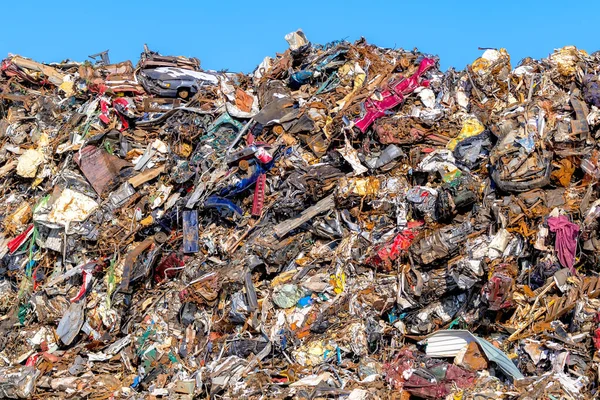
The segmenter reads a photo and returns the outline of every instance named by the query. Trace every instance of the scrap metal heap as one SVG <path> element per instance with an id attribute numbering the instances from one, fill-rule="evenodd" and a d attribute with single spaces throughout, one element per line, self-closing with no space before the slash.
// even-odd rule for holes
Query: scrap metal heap
<path id="1" fill-rule="evenodd" d="M 600 185 L 600 56 L 566 46 L 542 60 L 524 59 L 513 69 L 507 51 L 490 49 L 463 70 L 440 71 L 437 58 L 419 52 L 375 47 L 364 40 L 314 45 L 299 30 L 286 36 L 290 48 L 273 58 L 267 56 L 251 75 L 204 71 L 196 58 L 162 56 L 145 48 L 138 65 L 77 62 L 43 64 L 14 54 L 2 62 L 0 80 L 0 311 L 0 398 L 338 399 L 581 399 L 599 397 L 600 335 Z"/>

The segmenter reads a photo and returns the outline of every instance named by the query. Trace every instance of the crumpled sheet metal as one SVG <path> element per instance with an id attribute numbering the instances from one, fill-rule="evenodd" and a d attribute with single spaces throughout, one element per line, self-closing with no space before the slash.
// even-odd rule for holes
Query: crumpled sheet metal
<path id="1" fill-rule="evenodd" d="M 204 72 L 196 58 L 162 55 L 145 47 L 138 62 L 68 62 L 45 64 L 10 55 L 0 66 L 0 355 L 0 397 L 15 398 L 326 398 L 556 398 L 583 399 L 599 397 L 600 285 L 596 270 L 600 260 L 600 117 L 598 87 L 600 55 L 565 46 L 543 60 L 526 59 L 513 65 L 506 49 L 489 49 L 463 70 L 440 71 L 437 56 L 399 49 L 380 48 L 363 40 L 317 45 L 301 29 L 285 36 L 290 49 L 264 59 L 252 74 Z M 166 71 L 206 80 L 193 89 L 160 91 L 160 82 L 143 81 Z"/>
<path id="2" fill-rule="evenodd" d="M 508 374 L 514 379 L 521 379 L 525 377 L 508 357 L 500 350 L 495 347 L 486 340 L 478 337 L 468 331 L 460 330 L 449 330 L 445 331 L 439 331 L 429 336 L 427 340 L 426 354 L 435 357 L 453 357 L 471 341 L 475 341 L 483 350 L 489 360 L 495 362 L 504 372 Z"/>

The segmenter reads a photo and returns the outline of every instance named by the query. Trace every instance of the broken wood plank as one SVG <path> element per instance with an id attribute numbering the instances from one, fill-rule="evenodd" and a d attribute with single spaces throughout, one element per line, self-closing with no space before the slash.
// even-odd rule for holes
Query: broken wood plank
<path id="1" fill-rule="evenodd" d="M 0 178 L 4 177 L 7 174 L 11 171 L 17 166 L 18 162 L 17 160 L 16 160 L 6 163 L 4 166 L 0 167 Z"/>
<path id="2" fill-rule="evenodd" d="M 52 84 L 58 86 L 62 84 L 65 76 L 66 76 L 54 68 L 19 56 L 15 56 L 10 59 L 11 62 L 20 67 L 40 72 L 44 74 Z"/>
<path id="3" fill-rule="evenodd" d="M 318 215 L 333 208 L 335 204 L 333 194 L 331 194 L 314 205 L 303 211 L 300 216 L 282 222 L 274 227 L 274 231 L 277 237 L 281 238 L 294 229 Z"/>
<path id="4" fill-rule="evenodd" d="M 155 178 L 166 170 L 164 165 L 159 167 L 151 169 L 148 169 L 141 173 L 129 179 L 128 182 L 135 188 L 136 188 L 144 183 L 149 181 Z"/>

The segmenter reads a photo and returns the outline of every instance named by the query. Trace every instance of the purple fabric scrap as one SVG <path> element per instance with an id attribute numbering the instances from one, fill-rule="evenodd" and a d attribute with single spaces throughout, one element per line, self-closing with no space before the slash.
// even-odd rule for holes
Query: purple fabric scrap
<path id="1" fill-rule="evenodd" d="M 562 216 L 548 218 L 549 230 L 556 233 L 555 248 L 557 252 L 558 258 L 562 266 L 570 269 L 574 274 L 575 272 L 573 266 L 576 254 L 577 238 L 580 228 L 577 224 L 571 223 L 567 217 L 560 215 Z"/>

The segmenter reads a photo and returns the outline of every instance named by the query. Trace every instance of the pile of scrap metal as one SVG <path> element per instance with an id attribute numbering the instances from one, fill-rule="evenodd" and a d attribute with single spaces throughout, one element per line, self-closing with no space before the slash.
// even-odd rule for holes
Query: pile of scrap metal
<path id="1" fill-rule="evenodd" d="M 566 46 L 542 60 L 525 59 L 514 69 L 506 50 L 488 50 L 464 70 L 440 71 L 437 58 L 414 51 L 379 48 L 363 40 L 315 45 L 300 30 L 285 36 L 290 48 L 275 57 L 266 57 L 251 75 L 202 70 L 196 58 L 162 56 L 145 48 L 135 70 L 131 61 L 111 65 L 106 51 L 99 62 L 42 64 L 16 55 L 3 60 L 0 77 L 0 290 L 0 398 L 190 398 L 483 399 L 579 399 L 599 397 L 600 335 L 600 258 L 600 95 L 599 88 L 600 56 Z"/>

